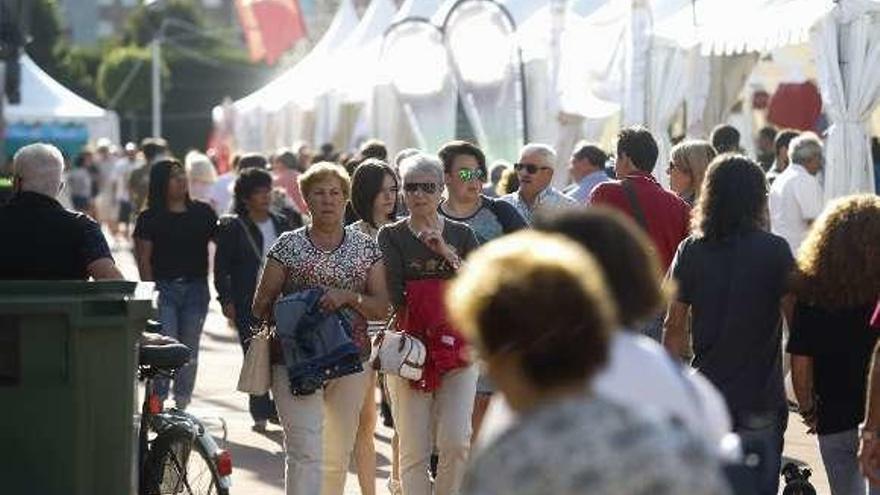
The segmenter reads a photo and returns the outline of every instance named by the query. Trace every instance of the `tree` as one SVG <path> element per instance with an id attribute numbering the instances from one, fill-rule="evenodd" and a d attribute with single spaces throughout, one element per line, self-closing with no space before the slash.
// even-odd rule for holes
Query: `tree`
<path id="1" fill-rule="evenodd" d="M 139 46 L 145 46 L 151 42 L 164 20 L 168 19 L 200 29 L 203 25 L 203 18 L 201 12 L 191 0 L 167 0 L 162 7 L 154 8 L 142 5 L 131 14 L 127 20 L 123 43 L 128 44 L 135 44 Z M 185 37 L 192 37 L 192 33 L 178 25 L 172 23 L 165 27 L 165 35 L 172 38 Z M 197 43 L 204 45 L 204 40 L 196 40 Z"/>
<path id="2" fill-rule="evenodd" d="M 56 0 L 36 0 L 31 6 L 31 20 L 30 33 L 32 40 L 26 47 L 26 51 L 34 61 L 38 65 L 51 74 L 56 72 L 57 66 L 55 55 L 55 49 L 61 39 L 61 28 L 59 7 Z"/>
<path id="3" fill-rule="evenodd" d="M 109 52 L 98 70 L 96 83 L 98 95 L 103 102 L 115 109 L 126 111 L 140 111 L 148 109 L 152 98 L 151 77 L 152 58 L 149 50 L 134 46 L 116 48 Z M 161 73 L 163 93 L 167 92 L 169 80 L 169 70 L 166 64 L 162 62 Z"/>

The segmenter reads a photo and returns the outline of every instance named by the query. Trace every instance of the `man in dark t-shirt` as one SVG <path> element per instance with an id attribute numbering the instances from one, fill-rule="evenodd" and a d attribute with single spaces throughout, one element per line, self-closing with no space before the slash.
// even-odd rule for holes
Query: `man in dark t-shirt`
<path id="1" fill-rule="evenodd" d="M 63 157 L 57 148 L 49 144 L 37 143 L 21 148 L 13 158 L 14 194 L 8 203 L 0 209 L 0 232 L 7 241 L 0 243 L 0 280 L 52 280 L 123 279 L 114 261 L 99 225 L 85 214 L 65 209 L 55 198 L 62 186 Z"/>

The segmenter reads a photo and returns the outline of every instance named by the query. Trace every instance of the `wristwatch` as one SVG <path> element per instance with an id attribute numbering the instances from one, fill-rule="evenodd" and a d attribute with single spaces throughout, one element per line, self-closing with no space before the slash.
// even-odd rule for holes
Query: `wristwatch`
<path id="1" fill-rule="evenodd" d="M 858 429 L 859 433 L 859 438 L 864 441 L 874 441 L 880 439 L 880 431 L 875 428 L 867 428 L 864 423 L 859 425 Z"/>

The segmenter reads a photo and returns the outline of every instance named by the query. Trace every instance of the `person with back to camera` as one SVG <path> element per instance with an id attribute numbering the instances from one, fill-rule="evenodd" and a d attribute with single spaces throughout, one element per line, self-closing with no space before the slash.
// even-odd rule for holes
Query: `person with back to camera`
<path id="1" fill-rule="evenodd" d="M 9 202 L 0 208 L 0 230 L 10 241 L 0 243 L 0 279 L 15 280 L 118 280 L 124 279 L 114 261 L 99 224 L 83 213 L 66 210 L 56 199 L 62 188 L 64 160 L 59 150 L 50 144 L 36 143 L 24 147 L 17 151 L 12 160 L 13 195 Z"/>
<path id="2" fill-rule="evenodd" d="M 760 494 L 765 495 L 776 494 L 788 414 L 784 392 L 782 371 L 781 314 L 788 291 L 793 260 L 785 240 L 766 231 L 767 186 L 763 171 L 755 162 L 741 155 L 726 154 L 718 157 L 710 164 L 692 223 L 692 234 L 680 244 L 669 272 L 678 286 L 676 298 L 669 306 L 665 322 L 664 346 L 675 356 L 682 357 L 688 352 L 687 328 L 689 320 L 693 339 L 693 358 L 691 365 L 705 375 L 724 394 L 734 425 L 734 430 L 747 443 L 761 444 L 763 460 L 760 477 Z"/>
<path id="3" fill-rule="evenodd" d="M 872 351 L 878 341 L 878 331 L 869 327 L 880 287 L 880 199 L 875 195 L 853 195 L 834 201 L 816 221 L 798 253 L 794 290 L 796 300 L 787 349 L 791 355 L 792 377 L 800 414 L 811 433 L 817 434 L 817 441 L 833 495 L 866 494 L 866 480 L 859 471 L 856 453 L 859 440 L 858 426 L 864 419 L 868 372 Z M 880 487 L 871 486 L 870 494 L 880 494 Z"/>
<path id="4" fill-rule="evenodd" d="M 610 334 L 616 324 L 613 298 L 609 295 L 601 269 L 589 254 L 573 242 L 562 237 L 533 232 L 518 232 L 487 244 L 470 256 L 467 267 L 454 279 L 445 300 L 457 323 L 476 345 L 489 374 L 520 419 L 510 429 L 475 455 L 462 486 L 461 495 L 560 494 L 622 495 L 652 493 L 701 495 L 729 493 L 716 458 L 710 454 L 703 442 L 676 423 L 665 421 L 649 412 L 622 407 L 594 393 L 590 382 L 607 360 Z"/>

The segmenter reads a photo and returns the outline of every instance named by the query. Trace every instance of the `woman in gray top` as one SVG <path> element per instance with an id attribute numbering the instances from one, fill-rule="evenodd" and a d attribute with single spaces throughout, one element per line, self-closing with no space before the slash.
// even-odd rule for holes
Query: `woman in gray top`
<path id="1" fill-rule="evenodd" d="M 444 372 L 437 387 L 429 390 L 419 389 L 410 381 L 397 377 L 389 377 L 388 386 L 394 408 L 394 418 L 399 437 L 400 448 L 399 457 L 403 493 L 419 495 L 432 493 L 427 473 L 428 463 L 435 441 L 439 454 L 438 472 L 434 488 L 437 495 L 457 494 L 469 452 L 471 429 L 470 423 L 476 387 L 477 371 L 471 363 Z M 379 233 L 379 243 L 386 261 L 389 295 L 398 316 L 407 315 L 407 302 L 413 303 L 414 292 L 407 293 L 407 288 L 432 279 L 449 279 L 455 274 L 465 256 L 478 245 L 472 230 L 465 224 L 445 219 L 437 213 L 444 185 L 443 167 L 437 159 L 420 153 L 406 159 L 400 164 L 405 202 L 411 216 L 393 224 L 384 226 Z M 446 342 L 452 347 L 462 345 L 451 334 Z M 434 356 L 430 343 L 426 341 L 429 362 Z M 428 301 L 430 306 L 443 306 L 439 296 L 436 302 Z M 404 326 L 403 331 L 413 331 L 413 327 Z M 436 425 L 436 438 L 431 432 Z"/>

